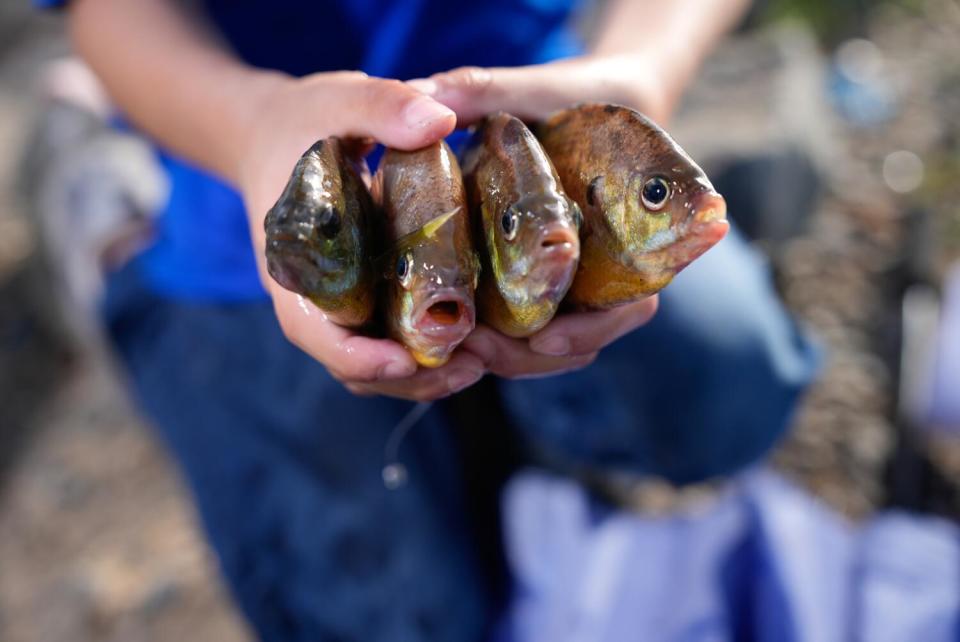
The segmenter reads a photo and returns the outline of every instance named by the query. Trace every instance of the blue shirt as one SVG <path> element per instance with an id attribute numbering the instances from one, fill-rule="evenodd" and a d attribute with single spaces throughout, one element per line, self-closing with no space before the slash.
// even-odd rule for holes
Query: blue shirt
<path id="1" fill-rule="evenodd" d="M 273 0 L 204 0 L 201 4 L 211 22 L 243 61 L 257 67 L 274 69 L 297 75 L 333 70 L 360 69 L 374 76 L 411 79 L 466 65 L 503 66 L 538 63 L 577 53 L 578 44 L 567 26 L 577 0 L 495 0 L 473 1 L 427 0 Z M 238 193 L 215 177 L 159 149 L 160 158 L 171 179 L 172 193 L 158 220 L 157 241 L 137 260 L 150 285 L 162 294 L 180 298 L 203 300 L 245 300 L 266 297 L 258 278 L 244 205 Z M 63 0 L 35 0 L 38 5 L 60 4 Z"/>

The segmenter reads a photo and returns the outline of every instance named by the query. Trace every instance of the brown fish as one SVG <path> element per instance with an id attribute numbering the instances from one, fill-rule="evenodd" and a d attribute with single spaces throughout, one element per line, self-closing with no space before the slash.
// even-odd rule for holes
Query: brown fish
<path id="1" fill-rule="evenodd" d="M 584 215 L 580 263 L 566 301 L 578 309 L 604 309 L 635 301 L 661 290 L 682 269 L 722 239 L 728 230 L 725 203 L 699 166 L 662 129 L 637 111 L 617 105 L 585 104 L 555 113 L 537 128 L 537 134 L 552 161 L 568 194 L 580 205 Z"/>
<path id="2" fill-rule="evenodd" d="M 280 285 L 309 299 L 334 322 L 347 327 L 363 326 L 371 320 L 374 310 L 377 275 L 373 259 L 378 247 L 378 231 L 374 205 L 362 178 L 368 171 L 363 161 L 355 162 L 345 153 L 343 141 L 332 137 L 317 142 L 300 158 L 283 193 L 265 217 L 267 270 Z"/>
<path id="3" fill-rule="evenodd" d="M 548 323 L 571 285 L 580 251 L 578 231 L 581 220 L 580 208 L 565 194 L 555 169 L 538 141 L 522 121 L 508 114 L 498 112 L 481 123 L 464 155 L 464 181 L 472 213 L 482 264 L 477 303 L 480 320 L 504 334 L 516 337 L 530 336 Z"/>
<path id="4" fill-rule="evenodd" d="M 446 362 L 455 348 L 475 327 L 474 295 L 478 276 L 478 262 L 472 245 L 468 213 L 460 167 L 449 147 L 443 141 L 410 153 L 389 148 L 382 159 L 374 180 L 374 197 L 383 210 L 386 219 L 388 244 L 384 312 L 388 333 L 405 345 L 420 365 L 438 367 Z"/>

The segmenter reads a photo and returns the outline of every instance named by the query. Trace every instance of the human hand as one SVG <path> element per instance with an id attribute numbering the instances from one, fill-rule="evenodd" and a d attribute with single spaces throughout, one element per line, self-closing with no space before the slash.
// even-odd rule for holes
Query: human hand
<path id="1" fill-rule="evenodd" d="M 365 337 L 331 322 L 313 304 L 278 285 L 266 272 L 264 261 L 265 236 L 263 219 L 282 191 L 299 156 L 317 140 L 332 135 L 375 140 L 399 149 L 415 149 L 437 141 L 454 129 L 455 119 L 453 112 L 401 82 L 372 78 L 357 72 L 320 73 L 301 79 L 272 77 L 258 86 L 259 104 L 252 110 L 248 138 L 240 148 L 244 150 L 236 174 L 250 218 L 251 234 L 262 280 L 271 297 L 281 327 L 289 340 L 322 363 L 332 375 L 357 394 L 383 394 L 421 401 L 442 397 L 474 383 L 485 373 L 481 358 L 466 352 L 458 353 L 440 369 L 420 369 L 405 348 L 394 340 Z"/>
<path id="2" fill-rule="evenodd" d="M 506 111 L 526 121 L 538 120 L 557 110 L 582 102 L 601 102 L 621 104 L 639 110 L 657 122 L 665 122 L 676 105 L 682 86 L 655 57 L 635 54 L 602 56 L 587 56 L 531 66 L 494 68 L 464 67 L 436 74 L 428 78 L 411 80 L 408 84 L 457 112 L 457 126 L 466 126 L 493 112 Z"/>
<path id="3" fill-rule="evenodd" d="M 462 344 L 462 349 L 479 357 L 490 372 L 506 378 L 531 378 L 555 375 L 583 368 L 593 363 L 601 349 L 650 320 L 656 312 L 659 297 L 654 296 L 643 300 L 607 311 L 568 313 L 558 315 L 544 328 L 528 339 L 516 339 L 505 336 L 486 326 L 480 325 Z"/>

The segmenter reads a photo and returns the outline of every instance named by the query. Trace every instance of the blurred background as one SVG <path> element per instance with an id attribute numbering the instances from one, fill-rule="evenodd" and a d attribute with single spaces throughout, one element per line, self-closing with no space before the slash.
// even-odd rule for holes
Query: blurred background
<path id="1" fill-rule="evenodd" d="M 775 1 L 761 4 L 743 28 L 710 59 L 670 128 L 677 140 L 708 169 L 741 228 L 769 257 L 782 298 L 826 348 L 826 368 L 795 417 L 792 433 L 771 455 L 771 465 L 855 524 L 891 507 L 955 521 L 960 515 L 960 3 L 950 0 L 855 1 Z M 158 444 L 138 418 L 88 317 L 96 284 L 80 251 L 99 239 L 62 238 L 64 210 L 50 185 L 79 177 L 123 175 L 128 190 L 70 196 L 97 217 L 117 206 L 137 213 L 125 221 L 135 229 L 164 190 L 134 139 L 103 132 L 57 100 L 55 61 L 68 54 L 60 15 L 32 11 L 24 1 L 0 0 L 0 641 L 197 639 L 230 642 L 250 639 L 218 582 L 183 488 Z M 653 479 L 630 488 L 628 500 L 638 511 L 664 511 L 691 502 L 709 502 L 715 485 L 677 490 Z M 69 162 L 57 156 L 72 149 Z"/>

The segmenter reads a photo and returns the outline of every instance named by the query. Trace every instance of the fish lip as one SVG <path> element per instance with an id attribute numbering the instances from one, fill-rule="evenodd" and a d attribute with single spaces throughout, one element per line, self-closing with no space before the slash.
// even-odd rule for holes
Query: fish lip
<path id="1" fill-rule="evenodd" d="M 694 226 L 727 220 L 726 219 L 726 203 L 724 198 L 719 193 L 712 189 L 705 189 L 694 196 L 691 202 L 691 215 L 692 213 L 691 225 Z"/>
<path id="2" fill-rule="evenodd" d="M 574 228 L 564 223 L 553 223 L 542 228 L 538 239 L 539 243 L 534 248 L 535 258 L 535 266 L 531 274 L 535 279 L 539 271 L 553 272 L 559 266 L 579 261 L 580 249 L 579 236 Z"/>
<path id="3" fill-rule="evenodd" d="M 461 288 L 448 287 L 431 290 L 415 308 L 413 314 L 413 328 L 423 337 L 432 341 L 451 343 L 460 343 L 475 327 L 475 308 L 473 300 Z M 434 320 L 430 312 L 430 308 L 437 304 L 444 302 L 455 303 L 458 307 L 459 316 L 454 323 L 441 323 Z"/>

